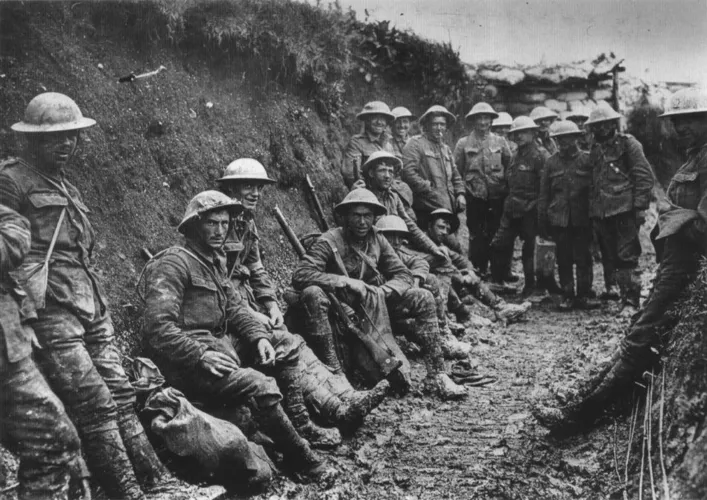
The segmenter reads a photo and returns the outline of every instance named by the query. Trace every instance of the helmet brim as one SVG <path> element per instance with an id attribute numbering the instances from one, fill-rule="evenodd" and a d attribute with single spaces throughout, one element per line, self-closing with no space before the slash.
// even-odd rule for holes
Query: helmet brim
<path id="1" fill-rule="evenodd" d="M 248 176 L 240 176 L 235 175 L 231 176 L 224 176 L 221 178 L 217 179 L 217 182 L 259 182 L 265 184 L 275 184 L 276 182 L 275 180 L 268 178 L 264 178 Z"/>
<path id="2" fill-rule="evenodd" d="M 21 133 L 46 133 L 84 129 L 96 125 L 96 121 L 90 118 L 83 117 L 78 120 L 66 123 L 48 124 L 37 125 L 21 121 L 14 124 L 10 127 L 13 131 Z"/>
<path id="3" fill-rule="evenodd" d="M 441 115 L 446 117 L 449 121 L 448 126 L 453 125 L 457 120 L 455 115 L 450 112 L 438 111 L 433 111 L 431 112 L 427 112 L 420 116 L 418 123 L 422 126 L 429 116 L 434 115 Z"/>
<path id="4" fill-rule="evenodd" d="M 536 125 L 534 126 L 530 126 L 520 127 L 515 129 L 511 128 L 508 132 L 510 134 L 526 131 L 536 131 L 540 128 Z"/>
<path id="5" fill-rule="evenodd" d="M 377 115 L 384 116 L 389 122 L 394 123 L 395 117 L 392 113 L 388 113 L 380 111 L 364 111 L 357 114 L 356 117 L 359 120 L 364 120 L 369 117 Z"/>
<path id="6" fill-rule="evenodd" d="M 228 210 L 231 216 L 234 217 L 243 212 L 244 208 L 240 202 L 235 201 L 228 203 L 226 203 L 193 213 L 182 219 L 177 228 L 180 233 L 185 234 L 186 229 L 189 225 L 192 222 L 203 215 L 215 211 Z"/>
<path id="7" fill-rule="evenodd" d="M 570 136 L 575 136 L 579 137 L 585 134 L 584 133 L 583 131 L 571 131 L 573 132 L 568 132 L 550 133 L 549 136 L 555 138 L 553 137 Z"/>
<path id="8" fill-rule="evenodd" d="M 450 234 L 455 234 L 458 230 L 460 226 L 460 221 L 458 216 L 454 214 L 439 213 L 437 214 L 431 214 L 430 219 L 430 224 L 433 220 L 441 218 L 447 220 L 450 224 Z"/>
<path id="9" fill-rule="evenodd" d="M 465 121 L 468 121 L 478 116 L 484 116 L 482 115 L 490 116 L 494 119 L 498 118 L 499 117 L 498 113 L 484 112 L 480 112 L 476 113 L 470 113 L 465 116 Z"/>
<path id="10" fill-rule="evenodd" d="M 663 118 L 684 115 L 707 114 L 707 108 L 699 108 L 701 109 L 687 110 L 680 110 L 668 111 L 661 114 L 658 118 Z"/>
<path id="11" fill-rule="evenodd" d="M 403 167 L 403 163 L 401 159 L 395 156 L 391 157 L 386 156 L 384 157 L 376 158 L 372 160 L 367 160 L 361 167 L 361 171 L 364 176 L 368 175 L 369 169 L 374 168 L 380 164 L 386 162 L 395 162 L 395 174 L 399 173 Z"/>
<path id="12" fill-rule="evenodd" d="M 335 206 L 334 210 L 337 215 L 344 216 L 350 207 L 357 205 L 363 205 L 371 208 L 375 216 L 382 216 L 387 214 L 387 209 L 382 205 L 369 202 L 365 201 L 344 201 Z"/>

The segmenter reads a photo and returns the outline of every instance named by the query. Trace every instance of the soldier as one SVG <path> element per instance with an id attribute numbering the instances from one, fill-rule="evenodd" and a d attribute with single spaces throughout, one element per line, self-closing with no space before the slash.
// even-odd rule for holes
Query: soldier
<path id="1" fill-rule="evenodd" d="M 154 452 L 134 411 L 135 392 L 122 367 L 120 353 L 114 342 L 114 332 L 105 294 L 90 261 L 95 241 L 94 231 L 88 217 L 89 210 L 80 199 L 79 192 L 64 176 L 79 142 L 80 130 L 94 125 L 96 121 L 84 117 L 75 102 L 63 94 L 48 92 L 37 96 L 28 103 L 23 121 L 13 125 L 12 129 L 24 135 L 26 145 L 19 160 L 6 166 L 0 173 L 0 197 L 6 205 L 27 218 L 31 225 L 32 243 L 25 266 L 24 279 L 35 303 L 38 317 L 32 324 L 42 349 L 37 352 L 37 359 L 50 385 L 63 402 L 81 436 L 87 460 L 99 483 L 112 498 L 137 499 L 144 497 L 138 479 L 146 491 L 176 491 L 177 484 Z M 35 287 L 27 271 L 48 260 L 48 288 Z"/>
<path id="2" fill-rule="evenodd" d="M 444 209 L 438 209 L 431 214 L 430 225 L 427 233 L 445 254 L 444 260 L 428 254 L 424 255 L 430 265 L 430 271 L 437 276 L 442 284 L 443 293 L 448 291 L 449 297 L 449 310 L 457 315 L 459 321 L 466 322 L 471 315 L 458 298 L 457 292 L 469 292 L 494 311 L 496 318 L 506 323 L 520 318 L 531 306 L 530 301 L 519 305 L 506 303 L 503 299 L 495 295 L 476 273 L 474 266 L 462 255 L 447 247 L 444 242 L 447 235 L 455 233 L 459 227 L 459 220 L 456 215 Z"/>
<path id="3" fill-rule="evenodd" d="M 0 424 L 2 443 L 20 458 L 18 497 L 20 500 L 41 499 L 68 499 L 70 472 L 71 463 L 80 459 L 80 442 L 75 428 L 65 413 L 63 405 L 52 391 L 34 363 L 32 357 L 32 345 L 36 340 L 33 330 L 26 322 L 34 316 L 33 306 L 10 273 L 19 267 L 30 248 L 30 225 L 26 219 L 7 207 L 0 205 L 0 330 Z"/>
<path id="4" fill-rule="evenodd" d="M 536 141 L 539 146 L 547 150 L 549 156 L 557 152 L 557 146 L 555 142 L 549 135 L 550 127 L 558 118 L 558 116 L 555 112 L 544 106 L 538 106 L 532 110 L 529 117 L 535 122 L 538 127 L 538 131 L 536 137 Z"/>
<path id="5" fill-rule="evenodd" d="M 597 229 L 603 260 L 609 276 L 615 273 L 621 296 L 620 312 L 629 316 L 634 315 L 639 306 L 641 289 L 638 262 L 641 252 L 639 230 L 645 219 L 645 211 L 649 206 L 654 179 L 651 168 L 644 154 L 641 144 L 631 135 L 620 133 L 618 129 L 621 116 L 606 103 L 593 110 L 586 124 L 593 135 L 594 140 L 590 154 L 590 163 L 593 167 L 593 190 L 590 210 Z"/>
<path id="6" fill-rule="evenodd" d="M 570 111 L 565 112 L 563 119 L 575 123 L 582 133 L 577 140 L 577 143 L 580 149 L 589 153 L 591 147 L 590 142 L 590 135 L 585 126 L 585 124 L 589 117 L 589 113 L 582 107 L 578 107 Z"/>
<path id="7" fill-rule="evenodd" d="M 197 401 L 226 407 L 247 404 L 261 429 L 283 452 L 291 465 L 309 479 L 320 479 L 333 473 L 297 432 L 281 405 L 283 397 L 274 380 L 254 368 L 268 369 L 288 391 L 296 390 L 295 379 L 298 355 L 293 336 L 283 339 L 276 331 L 268 331 L 249 310 L 247 305 L 236 293 L 226 274 L 226 256 L 222 248 L 234 217 L 242 208 L 240 203 L 217 191 L 206 191 L 196 195 L 189 203 L 178 229 L 185 236 L 186 245 L 172 247 L 156 255 L 145 267 L 145 305 L 143 327 L 143 339 L 147 353 L 151 356 L 170 384 Z"/>
<path id="8" fill-rule="evenodd" d="M 547 152 L 536 144 L 535 137 L 538 127 L 528 116 L 518 116 L 513 122 L 510 133 L 519 148 L 511 163 L 508 173 L 508 182 L 510 193 L 506 199 L 501 224 L 492 242 L 492 247 L 499 250 L 492 261 L 492 277 L 498 282 L 503 280 L 504 263 L 500 260 L 512 253 L 516 237 L 520 236 L 523 241 L 522 256 L 523 269 L 525 281 L 523 293 L 527 296 L 540 291 L 536 288 L 535 265 L 535 240 L 538 232 L 537 203 L 543 169 L 548 156 Z"/>
<path id="9" fill-rule="evenodd" d="M 666 193 L 672 208 L 660 216 L 660 238 L 665 240 L 665 252 L 658 269 L 651 293 L 609 364 L 589 385 L 592 389 L 589 394 L 561 409 L 539 408 L 535 412 L 540 421 L 558 433 L 574 432 L 590 426 L 612 401 L 629 390 L 633 382 L 658 361 L 662 347 L 660 335 L 661 329 L 670 321 L 665 313 L 696 277 L 700 260 L 706 255 L 707 191 L 707 92 L 696 89 L 684 89 L 675 93 L 669 101 L 666 111 L 660 116 L 670 119 L 680 141 L 689 154 L 687 160 L 673 177 Z"/>
<path id="10" fill-rule="evenodd" d="M 415 289 L 422 287 L 430 291 L 435 299 L 443 356 L 448 359 L 462 359 L 467 358 L 471 350 L 471 345 L 456 339 L 451 332 L 447 318 L 448 310 L 447 305 L 449 293 L 442 290 L 443 285 L 434 275 L 430 274 L 430 264 L 423 258 L 421 253 L 411 249 L 406 244 L 411 234 L 404 220 L 396 215 L 384 215 L 376 221 L 375 226 L 385 237 L 394 249 L 403 263 L 412 272 Z"/>
<path id="11" fill-rule="evenodd" d="M 344 219 L 344 226 L 327 231 L 312 245 L 293 274 L 293 286 L 303 292 L 302 299 L 309 314 L 313 316 L 316 327 L 308 333 L 320 342 L 329 341 L 328 351 L 333 351 L 333 337 L 327 314 L 329 301 L 323 289 L 336 290 L 343 303 L 350 305 L 362 317 L 368 320 L 363 324 L 368 330 L 377 329 L 381 338 L 392 339 L 391 322 L 404 328 L 412 317 L 414 328 L 405 328 L 404 334 L 422 348 L 427 372 L 424 388 L 444 399 L 460 399 L 469 395 L 464 388 L 453 383 L 445 373 L 434 300 L 429 291 L 413 287 L 413 277 L 384 237 L 373 228 L 374 218 L 385 214 L 386 210 L 367 189 L 354 189 L 335 208 L 336 213 Z M 388 347 L 404 364 L 400 371 L 406 380 L 400 385 L 404 391 L 409 382 L 410 365 L 393 340 Z"/>
<path id="12" fill-rule="evenodd" d="M 559 151 L 547 160 L 543 174 L 538 203 L 538 216 L 541 235 L 545 238 L 549 237 L 555 240 L 560 281 L 564 297 L 561 308 L 566 310 L 571 308 L 592 309 L 598 306 L 591 298 L 593 276 L 591 250 L 592 235 L 589 211 L 592 169 L 589 159 L 589 154 L 579 149 L 578 141 L 584 133 L 573 123 L 568 121 L 557 121 L 551 128 L 551 137 L 557 141 Z M 576 264 L 577 290 L 575 295 L 574 267 Z"/>
<path id="13" fill-rule="evenodd" d="M 260 240 L 254 216 L 265 186 L 276 182 L 269 178 L 262 164 L 255 159 L 243 158 L 230 163 L 218 181 L 220 190 L 241 203 L 244 209 L 234 220 L 223 248 L 227 258 L 226 272 L 234 288 L 253 314 L 272 335 L 272 342 L 276 350 L 281 343 L 284 350 L 288 344 L 296 348 L 300 355 L 300 361 L 307 364 L 285 374 L 295 378 L 279 384 L 285 396 L 285 408 L 298 432 L 314 446 L 326 446 L 340 443 L 341 438 L 336 429 L 321 429 L 311 421 L 305 405 L 305 399 L 315 407 L 318 413 L 331 422 L 350 429 L 382 402 L 389 388 L 388 381 L 381 381 L 373 391 L 355 391 L 343 374 L 336 366 L 332 367 L 334 374 L 321 364 L 299 335 L 292 335 L 285 326 L 283 316 L 278 304 L 275 286 L 262 262 L 260 254 Z"/>
<path id="14" fill-rule="evenodd" d="M 394 153 L 393 145 L 387 128 L 392 125 L 395 117 L 385 103 L 378 101 L 373 101 L 366 104 L 356 118 L 363 122 L 363 132 L 352 137 L 345 150 L 341 170 L 346 186 L 350 188 L 359 180 L 361 167 L 372 153 L 379 151 L 386 151 L 390 153 Z"/>
<path id="15" fill-rule="evenodd" d="M 509 138 L 508 134 L 511 128 L 513 120 L 510 114 L 503 112 L 499 112 L 497 118 L 493 120 L 490 131 L 506 139 L 511 151 L 511 155 L 515 156 L 518 148 L 516 144 Z"/>
<path id="16" fill-rule="evenodd" d="M 457 119 L 443 106 L 433 105 L 420 117 L 419 121 L 425 133 L 410 139 L 403 150 L 403 167 L 402 178 L 410 187 L 414 194 L 413 207 L 420 227 L 426 227 L 429 220 L 429 213 L 438 208 L 445 208 L 456 213 L 466 209 L 466 201 L 464 195 L 464 184 L 455 164 L 451 150 L 444 142 L 444 137 L 448 127 Z"/>
<path id="17" fill-rule="evenodd" d="M 416 118 L 407 108 L 400 106 L 392 110 L 395 120 L 392 127 L 393 134 L 392 139 L 393 151 L 396 157 L 400 159 L 402 165 L 403 154 L 403 150 L 409 139 L 409 132 L 412 122 Z M 400 197 L 404 203 L 409 215 L 415 220 L 416 217 L 412 209 L 413 197 L 413 193 L 409 186 L 401 179 L 402 168 L 397 171 L 396 176 L 393 182 L 393 189 Z"/>
<path id="18" fill-rule="evenodd" d="M 502 217 L 504 201 L 508 193 L 507 170 L 511 161 L 511 152 L 506 140 L 490 131 L 491 123 L 498 115 L 489 104 L 481 102 L 474 105 L 465 118 L 467 124 L 471 125 L 472 129 L 468 135 L 459 139 L 454 150 L 454 158 L 465 184 L 467 199 L 466 213 L 469 232 L 469 260 L 482 275 L 486 274 L 491 256 L 490 243 L 497 231 Z M 518 281 L 510 273 L 510 265 L 501 265 L 508 274 L 500 280 Z M 512 254 L 500 256 L 497 262 L 510 262 Z"/>

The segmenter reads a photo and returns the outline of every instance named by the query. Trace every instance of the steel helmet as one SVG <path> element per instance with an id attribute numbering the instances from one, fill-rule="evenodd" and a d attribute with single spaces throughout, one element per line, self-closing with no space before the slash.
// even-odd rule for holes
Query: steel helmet
<path id="1" fill-rule="evenodd" d="M 433 115 L 439 114 L 445 116 L 448 122 L 447 125 L 450 126 L 456 121 L 456 117 L 452 113 L 448 111 L 446 107 L 439 105 L 433 105 L 420 117 L 418 121 L 422 124 L 429 118 Z"/>
<path id="2" fill-rule="evenodd" d="M 364 163 L 361 168 L 363 176 L 367 176 L 369 169 L 373 168 L 383 162 L 388 162 L 393 164 L 396 173 L 402 169 L 403 163 L 401 159 L 391 153 L 384 151 L 377 151 L 372 153 Z"/>
<path id="3" fill-rule="evenodd" d="M 389 106 L 383 102 L 379 101 L 373 101 L 365 104 L 361 112 L 357 114 L 356 119 L 362 120 L 374 115 L 381 115 L 385 116 L 388 120 L 392 122 L 396 117 L 391 113 Z"/>
<path id="4" fill-rule="evenodd" d="M 486 102 L 480 102 L 476 103 L 466 115 L 464 120 L 469 120 L 476 116 L 481 115 L 491 115 L 494 119 L 498 118 L 499 114 Z"/>
<path id="5" fill-rule="evenodd" d="M 606 121 L 617 120 L 621 118 L 621 114 L 617 112 L 605 101 L 599 101 L 596 108 L 591 111 L 588 119 L 585 123 L 585 125 L 590 125 Z"/>
<path id="6" fill-rule="evenodd" d="M 450 211 L 446 209 L 441 208 L 435 210 L 431 212 L 429 220 L 430 226 L 434 220 L 440 218 L 444 218 L 450 223 L 451 229 L 450 233 L 452 234 L 456 233 L 460 226 L 460 222 L 458 216 Z"/>
<path id="7" fill-rule="evenodd" d="M 84 117 L 78 105 L 70 98 L 64 94 L 52 92 L 47 92 L 38 95 L 31 100 L 26 108 L 23 120 L 12 125 L 12 130 L 22 133 L 38 133 L 77 130 L 90 127 L 96 124 L 95 120 Z"/>
<path id="8" fill-rule="evenodd" d="M 410 234 L 406 224 L 399 216 L 395 215 L 383 215 L 375 224 L 379 231 L 386 233 L 395 233 Z"/>
<path id="9" fill-rule="evenodd" d="M 530 114 L 531 119 L 536 122 L 540 120 L 551 118 L 557 119 L 558 117 L 557 113 L 544 106 L 538 106 L 533 109 Z"/>
<path id="10" fill-rule="evenodd" d="M 227 209 L 233 217 L 242 211 L 242 207 L 241 203 L 218 191 L 212 190 L 208 190 L 200 193 L 193 197 L 188 204 L 183 218 L 178 227 L 179 232 L 184 234 L 188 224 L 202 215 L 211 211 L 222 209 Z"/>
<path id="11" fill-rule="evenodd" d="M 507 127 L 512 125 L 513 120 L 510 114 L 505 112 L 500 112 L 497 117 L 492 123 L 492 128 L 497 127 Z"/>
<path id="12" fill-rule="evenodd" d="M 530 117 L 521 115 L 516 117 L 513 121 L 509 130 L 509 134 L 516 132 L 527 130 L 536 130 L 539 128 L 537 125 Z"/>
<path id="13" fill-rule="evenodd" d="M 687 89 L 682 89 L 673 94 L 669 100 L 665 112 L 659 117 L 667 117 L 691 114 L 707 113 L 707 92 L 703 89 L 689 88 Z"/>
<path id="14" fill-rule="evenodd" d="M 263 165 L 257 160 L 249 158 L 241 158 L 230 163 L 226 168 L 223 175 L 217 182 L 234 181 L 256 181 L 268 184 L 277 182 L 269 178 Z"/>
<path id="15" fill-rule="evenodd" d="M 576 109 L 564 112 L 562 119 L 569 120 L 576 119 L 580 119 L 585 121 L 589 118 L 589 114 L 584 107 L 578 107 Z"/>
<path id="16" fill-rule="evenodd" d="M 571 135 L 582 135 L 584 134 L 574 122 L 567 120 L 558 120 L 551 125 L 549 133 L 550 137 L 564 136 Z"/>
<path id="17" fill-rule="evenodd" d="M 357 188 L 350 191 L 343 201 L 338 204 L 333 210 L 339 215 L 345 215 L 346 211 L 352 206 L 357 205 L 365 205 L 372 209 L 376 217 L 387 214 L 387 208 L 381 204 L 373 193 L 367 189 L 363 188 Z"/>
<path id="18" fill-rule="evenodd" d="M 406 108 L 401 106 L 397 107 L 395 107 L 391 112 L 393 115 L 395 120 L 402 118 L 408 118 L 412 120 L 416 117 Z"/>

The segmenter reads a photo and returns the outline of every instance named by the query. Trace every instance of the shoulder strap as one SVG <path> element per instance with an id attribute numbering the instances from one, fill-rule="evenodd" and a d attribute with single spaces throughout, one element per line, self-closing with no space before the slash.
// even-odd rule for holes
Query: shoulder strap
<path id="1" fill-rule="evenodd" d="M 328 243 L 334 255 L 334 259 L 336 264 L 340 271 L 344 276 L 349 277 L 349 276 L 342 258 L 339 252 L 336 244 L 328 238 L 321 238 Z"/>
<path id="2" fill-rule="evenodd" d="M 45 260 L 44 265 L 48 266 L 50 258 L 53 252 L 54 247 L 64 219 L 66 211 L 66 207 L 64 207 L 61 212 L 55 229 L 52 238 Z"/>

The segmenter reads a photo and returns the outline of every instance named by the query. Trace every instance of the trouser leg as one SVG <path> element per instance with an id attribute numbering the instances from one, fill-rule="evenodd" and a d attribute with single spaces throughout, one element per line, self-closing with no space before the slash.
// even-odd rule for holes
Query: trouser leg
<path id="1" fill-rule="evenodd" d="M 469 259 L 477 270 L 482 273 L 486 273 L 488 266 L 488 243 L 486 234 L 487 230 L 487 219 L 489 210 L 488 201 L 470 196 L 469 196 L 467 198 L 467 224 L 469 232 L 469 249 L 468 251 Z"/>
<path id="2" fill-rule="evenodd" d="M 509 271 L 509 261 L 512 260 L 512 253 L 516 237 L 519 235 L 520 225 L 519 220 L 510 218 L 508 215 L 504 215 L 500 221 L 498 229 L 494 235 L 490 245 L 494 251 L 491 257 L 491 276 L 494 281 L 502 283 Z"/>
<path id="3" fill-rule="evenodd" d="M 434 300 L 429 290 L 411 288 L 398 297 L 392 298 L 388 300 L 391 320 L 394 325 L 408 318 L 412 318 L 414 322 L 414 328 L 405 330 L 405 336 L 422 347 L 428 378 L 444 372 L 444 362 L 440 342 L 439 328 L 436 317 Z"/>
<path id="4" fill-rule="evenodd" d="M 520 233 L 523 240 L 522 255 L 522 260 L 525 283 L 526 288 L 535 286 L 535 251 L 536 237 L 538 232 L 537 223 L 537 211 L 531 210 L 521 219 L 522 225 Z"/>
<path id="5" fill-rule="evenodd" d="M 571 229 L 563 227 L 552 227 L 551 229 L 556 246 L 556 255 L 561 288 L 566 298 L 573 298 L 575 295 L 575 287 L 573 265 L 573 246 Z"/>
<path id="6" fill-rule="evenodd" d="M 576 267 L 577 287 L 577 297 L 588 297 L 592 289 L 593 279 L 593 268 L 591 250 L 591 232 L 588 227 L 571 227 L 573 246 L 573 259 Z"/>
<path id="7" fill-rule="evenodd" d="M 118 415 L 116 403 L 108 387 L 107 382 L 123 388 L 118 393 L 124 409 L 132 396 L 130 385 L 123 386 L 115 380 L 104 380 L 96 367 L 106 360 L 99 357 L 96 364 L 89 351 L 105 353 L 114 351 L 97 347 L 106 346 L 105 338 L 99 342 L 92 338 L 84 338 L 86 331 L 81 321 L 70 312 L 49 299 L 47 305 L 39 314 L 39 318 L 33 325 L 43 349 L 38 352 L 38 359 L 51 387 L 61 399 L 78 430 L 83 442 L 89 465 L 110 497 L 121 498 L 141 498 L 142 494 L 124 444 L 118 430 Z"/>
<path id="8" fill-rule="evenodd" d="M 18 472 L 19 486 L 17 491 L 19 499 L 67 499 L 71 465 L 80 455 L 80 444 L 76 429 L 65 413 L 63 405 L 49 387 L 29 356 L 15 363 L 4 364 L 0 361 L 0 433 L 4 444 L 19 457 L 20 467 Z"/>
<path id="9" fill-rule="evenodd" d="M 435 302 L 435 310 L 440 329 L 441 330 L 447 327 L 448 322 L 447 317 L 447 310 L 448 290 L 439 278 L 429 273 L 428 274 L 422 287 L 431 293 Z"/>
<path id="10" fill-rule="evenodd" d="M 600 253 L 605 285 L 605 290 L 609 291 L 612 287 L 616 286 L 615 265 L 615 258 L 611 250 L 610 237 L 600 220 L 595 222 L 594 227 L 594 234 L 596 238 Z"/>
<path id="11" fill-rule="evenodd" d="M 326 294 L 320 287 L 315 286 L 311 286 L 302 291 L 301 300 L 306 312 L 305 325 L 305 329 L 307 336 L 307 342 L 320 359 L 336 373 L 342 373 L 343 371 L 336 350 L 334 335 L 329 320 L 329 311 L 331 304 Z"/>

